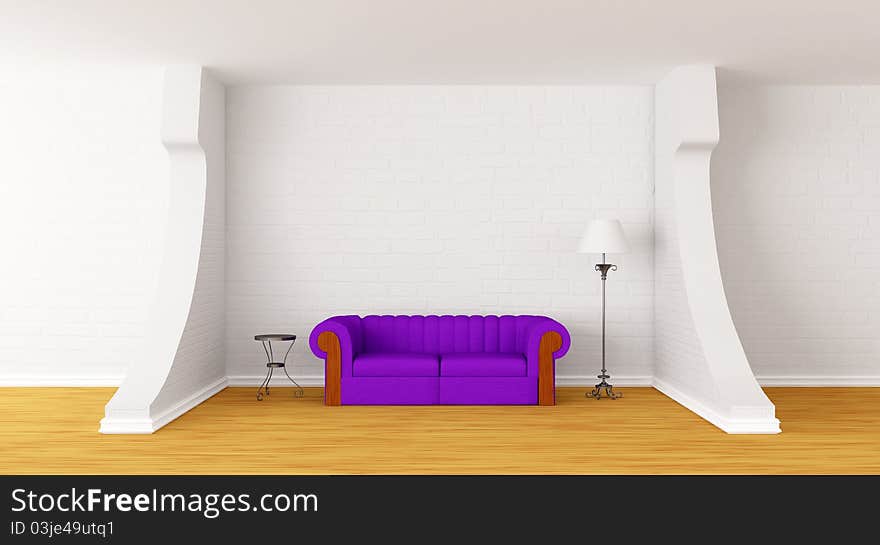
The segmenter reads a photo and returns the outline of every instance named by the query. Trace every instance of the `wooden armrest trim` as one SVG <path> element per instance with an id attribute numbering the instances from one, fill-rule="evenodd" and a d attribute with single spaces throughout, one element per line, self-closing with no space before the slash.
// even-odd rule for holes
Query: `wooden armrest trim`
<path id="1" fill-rule="evenodd" d="M 334 333 L 330 331 L 324 331 L 318 337 L 318 347 L 326 353 L 325 364 L 325 375 L 324 404 L 328 406 L 337 406 L 341 405 L 341 355 L 340 342 L 338 336 Z"/>
<path id="2" fill-rule="evenodd" d="M 550 331 L 542 335 L 539 347 L 538 401 L 538 405 L 550 406 L 556 404 L 555 395 L 555 383 L 554 360 L 553 354 L 562 347 L 562 337 L 558 332 Z"/>

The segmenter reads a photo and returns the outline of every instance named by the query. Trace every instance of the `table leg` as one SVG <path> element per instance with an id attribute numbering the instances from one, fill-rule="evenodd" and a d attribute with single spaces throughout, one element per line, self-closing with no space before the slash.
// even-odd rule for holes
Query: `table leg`
<path id="1" fill-rule="evenodd" d="M 286 367 L 282 367 L 287 377 L 296 387 L 294 395 L 296 397 L 304 397 L 304 391 L 302 387 L 291 377 L 287 371 Z"/>
<path id="2" fill-rule="evenodd" d="M 258 389 L 256 397 L 259 402 L 263 399 L 262 389 L 266 388 L 266 393 L 268 396 L 268 383 L 271 377 L 271 369 L 270 367 L 265 378 Z"/>

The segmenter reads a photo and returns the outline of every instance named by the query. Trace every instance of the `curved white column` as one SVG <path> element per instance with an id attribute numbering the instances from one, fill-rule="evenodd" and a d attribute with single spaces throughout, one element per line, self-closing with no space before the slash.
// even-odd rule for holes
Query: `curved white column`
<path id="1" fill-rule="evenodd" d="M 166 68 L 163 96 L 162 140 L 169 154 L 170 170 L 169 210 L 163 263 L 160 272 L 156 296 L 142 351 L 129 370 L 121 386 L 105 408 L 105 417 L 101 422 L 101 433 L 151 433 L 223 388 L 226 384 L 223 348 L 224 320 L 225 140 L 223 123 L 225 116 L 225 91 L 222 85 L 208 77 L 200 66 L 174 66 Z"/>
<path id="2" fill-rule="evenodd" d="M 678 67 L 656 86 L 655 97 L 655 387 L 728 433 L 776 433 L 780 430 L 774 407 L 754 378 L 728 308 L 717 255 L 710 188 L 710 156 L 719 140 L 719 133 L 715 69 L 710 65 Z"/>

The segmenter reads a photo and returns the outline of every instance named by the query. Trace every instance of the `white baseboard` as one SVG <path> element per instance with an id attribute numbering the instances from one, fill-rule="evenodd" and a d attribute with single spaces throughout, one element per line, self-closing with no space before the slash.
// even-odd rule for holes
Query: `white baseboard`
<path id="1" fill-rule="evenodd" d="M 87 375 L 83 376 L 67 375 L 62 375 L 50 376 L 33 374 L 35 375 L 19 375 L 4 377 L 0 376 L 0 387 L 118 387 L 124 378 L 124 374 L 112 375 Z"/>
<path id="2" fill-rule="evenodd" d="M 761 386 L 778 387 L 880 387 L 880 375 L 847 376 L 802 375 L 759 375 L 755 378 Z M 0 387 L 118 387 L 124 379 L 124 375 L 86 376 L 64 375 L 53 376 L 37 375 L 17 375 L 5 377 L 0 376 Z M 615 386 L 646 387 L 653 386 L 653 377 L 649 375 L 622 375 L 612 377 L 611 381 Z M 593 386 L 598 379 L 593 375 L 556 376 L 556 384 L 560 387 L 582 387 Z M 266 375 L 229 375 L 228 386 L 259 386 Z M 293 376 L 300 386 L 323 387 L 323 375 Z M 272 387 L 281 387 L 285 386 L 279 378 L 274 377 Z"/>
<path id="3" fill-rule="evenodd" d="M 833 376 L 813 375 L 789 376 L 781 375 L 760 375 L 755 377 L 761 386 L 774 387 L 880 387 L 880 376 L 873 375 L 861 376 Z"/>
<path id="4" fill-rule="evenodd" d="M 653 386 L 662 393 L 709 422 L 729 434 L 775 434 L 780 432 L 779 420 L 775 417 L 759 418 L 732 418 L 725 416 L 693 397 L 683 392 L 666 381 L 655 377 L 653 381 Z"/>
<path id="5" fill-rule="evenodd" d="M 556 387 L 593 387 L 598 381 L 595 375 L 584 375 L 562 376 L 556 375 Z M 652 386 L 652 377 L 647 375 L 633 375 L 631 376 L 616 376 L 611 380 L 615 386 L 643 386 L 648 387 Z M 229 375 L 228 382 L 230 387 L 258 387 L 265 378 L 265 375 Z M 308 375 L 306 376 L 292 376 L 302 387 L 324 387 L 324 375 Z M 282 373 L 280 378 L 276 376 L 272 379 L 271 387 L 282 387 L 293 386 Z"/>
<path id="6" fill-rule="evenodd" d="M 265 373 L 261 375 L 229 375 L 227 379 L 229 387 L 259 387 L 262 383 L 266 376 Z M 301 387 L 324 387 L 324 375 L 290 375 Z M 283 373 L 279 377 L 276 373 L 273 377 L 270 387 L 294 387 Z"/>
<path id="7" fill-rule="evenodd" d="M 106 416 L 100 420 L 99 432 L 103 434 L 153 434 L 157 429 L 153 424 L 153 419 L 145 417 L 141 418 L 135 417 L 130 417 L 116 416 L 110 417 Z"/>
<path id="8" fill-rule="evenodd" d="M 221 377 L 153 417 L 134 418 L 122 416 L 118 417 L 105 416 L 101 421 L 100 432 L 106 434 L 148 434 L 153 433 L 227 387 L 228 381 L 226 377 Z"/>
<path id="9" fill-rule="evenodd" d="M 580 387 L 582 388 L 595 386 L 600 380 L 594 375 L 574 375 L 564 376 L 556 375 L 555 380 L 557 387 Z M 648 375 L 616 375 L 608 379 L 615 387 L 619 386 L 640 387 L 649 387 L 653 385 L 652 381 L 653 377 Z"/>
<path id="10" fill-rule="evenodd" d="M 227 377 L 220 377 L 220 378 L 192 394 L 153 418 L 154 422 L 154 430 L 163 427 L 175 419 L 224 389 L 228 386 L 228 381 Z"/>

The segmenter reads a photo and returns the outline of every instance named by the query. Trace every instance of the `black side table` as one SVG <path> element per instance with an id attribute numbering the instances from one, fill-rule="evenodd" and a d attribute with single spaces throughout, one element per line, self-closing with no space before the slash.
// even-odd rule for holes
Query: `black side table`
<path id="1" fill-rule="evenodd" d="M 288 373 L 286 369 L 286 359 L 294 344 L 296 339 L 296 335 L 288 334 L 263 334 L 254 336 L 254 339 L 261 342 L 267 357 L 267 361 L 266 365 L 268 369 L 267 375 L 257 392 L 256 398 L 260 401 L 263 399 L 263 390 L 266 396 L 270 395 L 270 389 L 269 385 L 275 368 L 281 368 L 287 377 L 296 387 L 294 394 L 295 397 L 303 397 L 304 393 L 303 389 Z M 280 361 L 274 361 L 274 353 L 272 347 L 272 341 L 279 342 L 290 342 L 282 360 Z"/>

